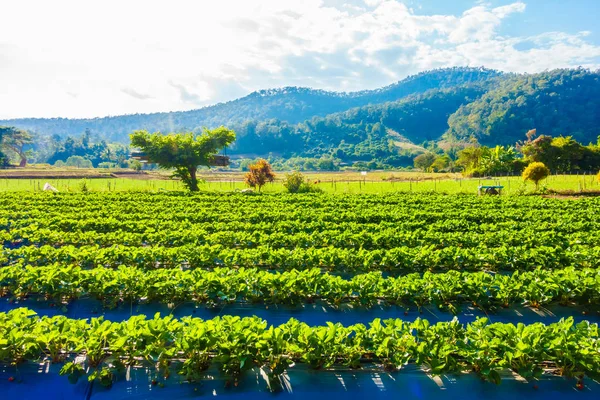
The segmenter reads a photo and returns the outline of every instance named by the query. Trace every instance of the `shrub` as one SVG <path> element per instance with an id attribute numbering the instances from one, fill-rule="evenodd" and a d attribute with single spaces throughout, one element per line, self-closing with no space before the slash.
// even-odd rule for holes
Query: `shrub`
<path id="1" fill-rule="evenodd" d="M 540 181 L 549 176 L 550 172 L 543 162 L 534 162 L 529 164 L 527 168 L 524 171 L 522 176 L 524 181 L 531 181 L 535 183 L 537 189 Z"/>
<path id="2" fill-rule="evenodd" d="M 294 172 L 290 174 L 286 174 L 284 180 L 283 185 L 289 193 L 298 193 L 302 187 L 305 183 L 304 176 L 299 172 Z"/>
<path id="3" fill-rule="evenodd" d="M 135 171 L 141 171 L 142 167 L 142 163 L 140 161 L 136 160 L 130 160 L 129 163 L 129 167 Z"/>
<path id="4" fill-rule="evenodd" d="M 106 168 L 104 169 L 116 168 L 116 164 L 112 162 L 102 162 L 98 163 L 98 168 Z"/>
<path id="5" fill-rule="evenodd" d="M 92 162 L 89 160 L 81 156 L 71 156 L 65 161 L 65 166 L 69 167 L 86 168 L 93 168 Z"/>
<path id="6" fill-rule="evenodd" d="M 78 187 L 79 185 L 79 190 L 84 193 L 90 192 L 89 191 L 88 182 L 85 178 L 80 181 Z"/>
<path id="7" fill-rule="evenodd" d="M 289 193 L 299 193 L 318 192 L 322 192 L 322 190 L 314 185 L 311 185 L 300 172 L 294 172 L 290 174 L 286 174 L 283 184 Z"/>

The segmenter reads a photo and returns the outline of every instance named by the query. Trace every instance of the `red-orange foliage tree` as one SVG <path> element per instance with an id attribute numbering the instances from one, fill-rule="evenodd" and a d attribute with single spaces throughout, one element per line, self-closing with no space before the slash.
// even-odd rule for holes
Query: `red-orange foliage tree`
<path id="1" fill-rule="evenodd" d="M 259 192 L 262 187 L 268 182 L 273 182 L 275 178 L 275 174 L 272 170 L 271 166 L 267 161 L 263 159 L 259 159 L 256 163 L 249 166 L 249 172 L 246 173 L 245 178 L 245 183 L 253 188 L 258 187 Z"/>

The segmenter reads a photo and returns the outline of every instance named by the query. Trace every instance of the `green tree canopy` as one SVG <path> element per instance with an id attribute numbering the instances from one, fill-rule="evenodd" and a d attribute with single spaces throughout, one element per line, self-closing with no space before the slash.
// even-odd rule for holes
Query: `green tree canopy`
<path id="1" fill-rule="evenodd" d="M 196 136 L 193 132 L 183 133 L 172 133 L 165 135 L 157 131 L 151 134 L 144 130 L 135 131 L 130 137 L 132 146 L 140 148 L 147 155 L 150 162 L 157 163 L 163 169 L 175 169 L 174 175 L 180 178 L 190 191 L 198 191 L 197 169 L 199 165 L 210 167 L 214 156 L 222 149 L 232 143 L 236 137 L 234 131 L 222 126 L 213 130 L 204 129 L 202 134 Z"/>
<path id="2" fill-rule="evenodd" d="M 24 145 L 34 143 L 30 133 L 24 130 L 13 127 L 0 127 L 0 143 L 2 150 L 6 151 L 7 150 L 16 154 L 20 158 L 19 165 L 21 167 L 25 167 L 27 163 L 27 157 L 24 149 Z M 0 164 L 3 156 L 0 151 Z"/>
<path id="3" fill-rule="evenodd" d="M 553 137 L 545 135 L 541 135 L 534 140 L 530 140 L 524 143 L 521 150 L 529 161 L 533 161 L 542 162 L 546 165 L 553 171 L 564 172 L 576 170 L 594 170 L 600 168 L 600 152 L 597 145 L 592 144 L 584 146 L 576 141 L 570 136 L 565 136 Z"/>
<path id="4" fill-rule="evenodd" d="M 70 167 L 83 168 L 93 168 L 92 162 L 89 160 L 81 156 L 71 156 L 64 162 L 64 166 Z"/>
<path id="5" fill-rule="evenodd" d="M 431 165 L 430 168 L 435 172 L 440 172 L 447 169 L 451 166 L 452 161 L 450 157 L 449 156 L 444 154 L 445 155 L 438 156 Z"/>
<path id="6" fill-rule="evenodd" d="M 421 154 L 414 158 L 414 164 L 415 168 L 418 168 L 424 170 L 422 171 L 427 171 L 432 165 L 436 159 L 436 155 L 434 153 L 428 152 L 426 153 Z"/>
<path id="7" fill-rule="evenodd" d="M 533 162 L 523 171 L 523 177 L 524 181 L 528 180 L 534 182 L 536 186 L 536 191 L 538 187 L 539 182 L 550 175 L 550 171 L 543 162 Z"/>

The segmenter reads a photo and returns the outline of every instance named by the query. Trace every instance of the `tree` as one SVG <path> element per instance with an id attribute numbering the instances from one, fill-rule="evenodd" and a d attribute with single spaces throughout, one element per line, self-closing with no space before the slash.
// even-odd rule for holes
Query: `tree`
<path id="1" fill-rule="evenodd" d="M 275 178 L 275 175 L 271 168 L 270 164 L 264 159 L 259 159 L 256 163 L 249 166 L 249 172 L 246 173 L 245 178 L 245 183 L 253 188 L 258 187 L 259 191 L 268 182 L 273 182 Z"/>
<path id="2" fill-rule="evenodd" d="M 483 154 L 483 150 L 481 146 L 473 146 L 465 148 L 458 153 L 457 165 L 463 167 L 464 171 L 467 175 L 472 175 L 474 171 L 478 170 L 480 166 L 481 159 Z"/>
<path id="3" fill-rule="evenodd" d="M 141 171 L 142 169 L 142 164 L 140 161 L 136 160 L 131 160 L 129 163 L 129 168 L 133 169 L 135 171 Z"/>
<path id="4" fill-rule="evenodd" d="M 93 168 L 93 165 L 91 161 L 81 156 L 70 156 L 66 161 L 64 165 L 68 167 L 85 168 Z"/>
<path id="5" fill-rule="evenodd" d="M 2 151 L 1 142 L 2 144 L 4 132 L 2 128 L 0 126 L 0 168 L 4 167 L 8 165 L 8 161 L 6 156 Z"/>
<path id="6" fill-rule="evenodd" d="M 600 152 L 597 146 L 592 144 L 584 146 L 576 141 L 570 136 L 559 136 L 553 138 L 544 134 L 532 141 L 525 142 L 521 149 L 527 160 L 532 161 L 542 162 L 553 171 L 564 172 L 576 170 L 594 170 L 600 167 Z"/>
<path id="7" fill-rule="evenodd" d="M 450 157 L 447 155 L 442 155 L 437 157 L 430 167 L 434 172 L 440 172 L 449 168 L 452 161 Z"/>
<path id="8" fill-rule="evenodd" d="M 27 163 L 27 155 L 24 146 L 33 142 L 32 136 L 26 131 L 13 127 L 0 127 L 0 142 L 3 148 L 17 154 L 20 158 L 19 167 L 25 167 Z"/>
<path id="9" fill-rule="evenodd" d="M 336 170 L 336 166 L 333 159 L 331 158 L 327 158 L 323 157 L 317 161 L 317 165 L 316 166 L 318 170 L 323 171 L 332 171 Z"/>
<path id="10" fill-rule="evenodd" d="M 514 162 L 517 158 L 517 153 L 514 147 L 510 146 L 502 146 L 498 145 L 493 148 L 484 147 L 485 150 L 481 160 L 481 164 L 485 171 L 488 173 L 509 172 L 512 168 Z"/>
<path id="11" fill-rule="evenodd" d="M 530 181 L 534 182 L 536 186 L 536 191 L 538 188 L 539 182 L 550 175 L 550 170 L 546 167 L 544 163 L 540 162 L 533 162 L 525 169 L 522 176 L 524 181 Z"/>
<path id="12" fill-rule="evenodd" d="M 130 135 L 132 146 L 140 148 L 147 155 L 149 162 L 157 163 L 162 169 L 175 169 L 174 176 L 179 177 L 187 188 L 191 191 L 198 191 L 197 166 L 205 166 L 210 167 L 212 159 L 220 150 L 233 142 L 236 136 L 234 131 L 222 126 L 212 130 L 204 129 L 202 134 L 196 136 L 193 132 L 183 133 L 172 133 L 164 135 L 158 131 L 151 134 L 144 130 L 137 131 Z"/>
<path id="13" fill-rule="evenodd" d="M 425 171 L 429 170 L 436 158 L 436 155 L 430 152 L 425 153 L 421 154 L 414 158 L 414 166 Z"/>

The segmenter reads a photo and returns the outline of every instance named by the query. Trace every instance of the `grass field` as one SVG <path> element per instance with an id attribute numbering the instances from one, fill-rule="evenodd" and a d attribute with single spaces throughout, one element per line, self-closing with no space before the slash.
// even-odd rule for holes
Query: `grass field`
<path id="1" fill-rule="evenodd" d="M 356 172 L 320 173 L 306 173 L 307 178 L 326 193 L 374 193 L 409 192 L 476 193 L 478 185 L 503 185 L 505 194 L 515 194 L 533 192 L 535 188 L 532 183 L 524 184 L 521 176 L 485 178 L 464 178 L 457 174 L 435 174 L 412 172 L 387 172 L 369 172 L 366 176 Z M 87 179 L 86 184 L 89 190 L 102 192 L 125 191 L 175 191 L 185 189 L 179 181 L 166 179 L 164 174 L 150 174 L 152 175 L 128 178 L 107 178 Z M 82 178 L 42 179 L 0 179 L 0 191 L 41 191 L 46 181 L 62 192 L 76 192 L 81 190 Z M 540 183 L 540 190 L 572 191 L 600 190 L 600 186 L 595 175 L 556 175 L 548 178 Z M 243 189 L 247 187 L 243 182 L 243 174 L 238 172 L 230 173 L 214 173 L 202 175 L 204 181 L 199 187 L 204 191 L 231 191 Z M 286 191 L 279 179 L 275 183 L 266 185 L 262 190 L 269 193 Z M 279 177 L 283 178 L 284 174 L 280 172 Z"/>

